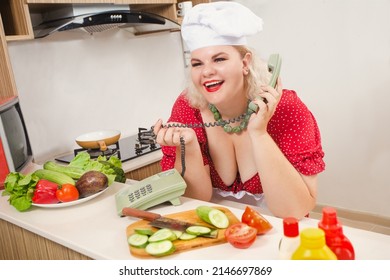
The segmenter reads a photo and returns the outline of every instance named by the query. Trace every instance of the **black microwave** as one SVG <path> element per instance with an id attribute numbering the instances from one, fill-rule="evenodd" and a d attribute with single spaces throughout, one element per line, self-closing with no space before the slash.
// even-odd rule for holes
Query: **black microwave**
<path id="1" fill-rule="evenodd" d="M 32 153 L 28 135 L 20 106 L 18 97 L 13 97 L 2 101 L 0 101 L 0 189 L 4 187 L 4 181 L 9 172 L 21 172 L 26 165 L 32 161 Z"/>

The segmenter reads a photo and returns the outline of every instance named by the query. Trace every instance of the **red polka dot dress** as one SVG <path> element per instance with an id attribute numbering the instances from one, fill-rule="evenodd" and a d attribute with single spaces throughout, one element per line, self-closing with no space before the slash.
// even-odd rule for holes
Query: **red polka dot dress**
<path id="1" fill-rule="evenodd" d="M 325 164 L 323 160 L 324 154 L 322 149 L 320 132 L 316 120 L 304 103 L 300 100 L 295 91 L 283 89 L 283 94 L 274 114 L 268 124 L 268 132 L 285 156 L 298 171 L 305 175 L 313 175 L 322 172 L 325 168 Z M 257 174 L 243 183 L 238 172 L 235 182 L 229 186 L 225 185 L 216 171 L 212 160 L 210 156 L 205 128 L 194 128 L 201 148 L 204 164 L 210 166 L 210 173 L 213 187 L 221 190 L 235 193 L 243 191 L 256 195 L 263 193 L 261 182 L 261 174 Z M 203 122 L 200 111 L 191 107 L 185 96 L 184 91 L 177 99 L 173 106 L 169 122 L 190 123 L 198 124 Z M 163 156 L 161 163 L 162 170 L 173 169 L 176 155 L 176 147 L 162 146 Z"/>

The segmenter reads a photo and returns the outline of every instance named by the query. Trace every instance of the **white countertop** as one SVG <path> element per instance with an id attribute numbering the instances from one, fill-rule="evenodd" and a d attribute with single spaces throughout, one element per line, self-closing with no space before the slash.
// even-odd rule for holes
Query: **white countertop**
<path id="1" fill-rule="evenodd" d="M 115 183 L 110 186 L 108 190 L 95 198 L 84 203 L 64 208 L 42 208 L 34 206 L 27 212 L 19 212 L 7 202 L 8 196 L 0 196 L 0 218 L 62 245 L 94 259 L 110 259 L 114 260 L 135 259 L 130 253 L 127 243 L 126 232 L 127 226 L 139 220 L 135 218 L 117 216 L 114 194 L 126 184 Z M 191 259 L 241 259 L 277 259 L 278 251 L 278 243 L 283 233 L 281 219 L 265 215 L 274 228 L 266 234 L 258 237 L 257 241 L 248 249 L 236 249 L 228 243 L 179 253 L 168 256 L 163 259 L 176 259 L 180 260 Z M 344 226 L 344 232 L 351 241 L 355 249 L 356 259 L 390 259 L 390 236 Z M 180 206 L 175 206 L 164 204 L 149 210 L 163 215 L 178 212 L 195 209 L 198 205 L 214 205 L 214 204 L 182 197 Z M 227 206 L 239 219 L 243 212 L 243 206 L 230 201 Z M 317 227 L 318 221 L 313 219 L 305 219 L 300 222 L 300 229 L 308 227 Z"/>

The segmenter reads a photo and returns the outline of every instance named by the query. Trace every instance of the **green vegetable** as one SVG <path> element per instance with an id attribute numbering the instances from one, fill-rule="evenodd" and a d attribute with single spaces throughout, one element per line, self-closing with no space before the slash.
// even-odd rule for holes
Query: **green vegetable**
<path id="1" fill-rule="evenodd" d="M 45 179 L 52 182 L 59 184 L 57 185 L 70 184 L 75 185 L 75 181 L 69 176 L 63 173 L 56 171 L 41 169 L 37 170 L 33 173 L 33 174 L 41 179 Z"/>
<path id="2" fill-rule="evenodd" d="M 145 248 L 148 243 L 148 236 L 146 235 L 135 233 L 131 235 L 130 235 L 128 239 L 129 246 L 130 245 L 134 247 L 141 248 Z"/>
<path id="3" fill-rule="evenodd" d="M 12 206 L 13 206 L 19 211 L 23 211 L 27 210 L 31 207 L 32 203 L 32 199 L 36 185 L 40 178 L 31 173 L 26 175 L 16 172 L 12 172 L 7 175 L 4 184 L 5 190 L 3 191 L 2 196 L 10 195 L 8 200 Z"/>
<path id="4" fill-rule="evenodd" d="M 196 212 L 199 218 L 200 218 L 204 221 L 218 228 L 219 228 L 223 229 L 228 227 L 229 225 L 229 220 L 225 213 L 224 213 L 218 209 L 207 206 L 200 206 L 196 208 Z"/>
<path id="5" fill-rule="evenodd" d="M 111 163 L 107 161 L 99 161 L 100 164 L 106 165 L 110 168 L 114 170 L 115 174 L 116 175 L 114 180 L 117 182 L 125 183 L 126 179 L 125 173 L 123 169 L 118 167 L 117 167 Z"/>
<path id="6" fill-rule="evenodd" d="M 133 230 L 136 232 L 134 233 L 143 234 L 141 235 L 146 235 L 150 236 L 154 234 L 154 231 L 150 229 L 146 228 L 137 228 Z"/>
<path id="7" fill-rule="evenodd" d="M 149 254 L 154 256 L 159 257 L 165 256 L 171 254 L 175 251 L 175 247 L 172 242 L 173 241 L 168 240 L 164 240 L 162 241 L 150 243 L 146 246 L 145 251 Z"/>
<path id="8" fill-rule="evenodd" d="M 148 241 L 151 242 L 156 242 L 164 240 L 168 240 L 172 241 L 177 239 L 177 237 L 175 233 L 172 230 L 164 228 L 157 231 L 151 236 L 149 237 Z"/>
<path id="9" fill-rule="evenodd" d="M 74 179 L 79 179 L 85 172 L 82 168 L 71 166 L 66 166 L 58 164 L 52 161 L 47 161 L 43 166 L 44 169 L 47 170 L 57 171 L 58 172 L 63 173 Z"/>
<path id="10" fill-rule="evenodd" d="M 187 228 L 186 231 L 188 234 L 197 235 L 195 236 L 209 234 L 211 231 L 211 229 L 207 227 L 201 226 L 191 226 Z"/>
<path id="11" fill-rule="evenodd" d="M 105 156 L 100 156 L 95 160 L 90 158 L 89 153 L 85 151 L 77 154 L 74 159 L 70 162 L 68 166 L 80 168 L 86 171 L 98 171 L 103 173 L 107 176 L 108 180 L 108 185 L 111 185 L 114 181 L 119 180 L 119 182 L 124 182 L 126 179 L 124 175 L 124 172 L 122 168 L 122 164 L 119 158 L 115 156 L 112 156 L 107 160 Z M 101 163 L 106 162 L 110 164 Z"/>
<path id="12" fill-rule="evenodd" d="M 176 230 L 172 230 L 175 234 L 177 239 L 181 238 L 179 237 L 184 233 L 182 231 Z"/>
<path id="13" fill-rule="evenodd" d="M 185 232 L 178 238 L 181 240 L 191 240 L 197 237 L 197 235 L 191 234 Z"/>

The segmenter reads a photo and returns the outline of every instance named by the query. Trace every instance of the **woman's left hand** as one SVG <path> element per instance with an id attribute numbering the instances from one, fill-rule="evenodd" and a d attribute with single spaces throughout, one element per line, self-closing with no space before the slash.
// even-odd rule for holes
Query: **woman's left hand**
<path id="1" fill-rule="evenodd" d="M 276 89 L 271 86 L 267 85 L 261 86 L 259 94 L 259 97 L 252 101 L 253 102 L 258 105 L 259 109 L 257 113 L 253 114 L 250 119 L 248 126 L 249 132 L 254 131 L 263 133 L 267 133 L 267 126 L 269 121 L 273 115 L 280 100 L 282 95 L 282 87 L 281 80 L 282 79 L 278 78 Z"/>

